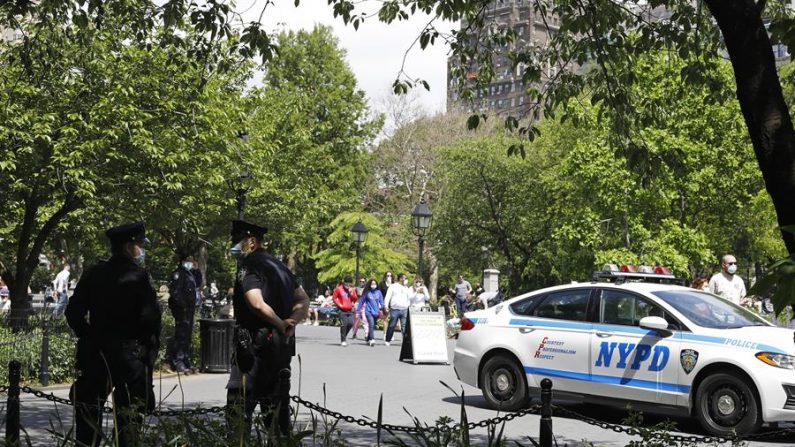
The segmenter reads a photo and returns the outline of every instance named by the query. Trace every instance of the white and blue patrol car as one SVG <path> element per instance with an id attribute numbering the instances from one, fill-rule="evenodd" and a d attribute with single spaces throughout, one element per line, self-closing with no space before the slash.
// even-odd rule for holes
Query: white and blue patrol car
<path id="1" fill-rule="evenodd" d="M 493 408 L 509 411 L 521 408 L 539 391 L 542 378 L 552 379 L 555 396 L 575 397 L 585 402 L 616 405 L 654 412 L 672 412 L 696 417 L 707 432 L 716 435 L 748 434 L 757 431 L 764 422 L 795 421 L 795 331 L 774 326 L 750 311 L 712 294 L 664 282 L 654 283 L 654 275 L 643 275 L 643 282 L 634 282 L 611 272 L 617 281 L 570 284 L 539 290 L 510 299 L 495 307 L 465 314 L 455 351 L 454 367 L 459 380 L 481 389 L 484 397 Z"/>

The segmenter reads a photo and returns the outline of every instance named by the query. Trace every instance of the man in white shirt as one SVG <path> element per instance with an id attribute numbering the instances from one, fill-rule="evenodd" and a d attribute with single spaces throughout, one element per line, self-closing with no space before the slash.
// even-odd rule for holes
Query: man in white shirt
<path id="1" fill-rule="evenodd" d="M 740 277 L 736 275 L 737 269 L 737 263 L 736 258 L 732 255 L 728 254 L 722 257 L 722 271 L 712 276 L 709 282 L 708 291 L 714 294 L 722 297 L 740 306 L 746 295 L 746 290 L 744 282 Z"/>
<path id="2" fill-rule="evenodd" d="M 410 305 L 410 290 L 407 286 L 408 282 L 404 273 L 398 274 L 398 280 L 390 285 L 387 291 L 384 304 L 389 313 L 389 321 L 385 338 L 385 345 L 389 346 L 392 340 L 396 324 L 399 318 L 401 325 L 401 331 L 404 339 L 405 338 L 407 313 Z"/>
<path id="3" fill-rule="evenodd" d="M 53 292 L 56 300 L 56 304 L 53 310 L 52 315 L 55 317 L 59 317 L 63 315 L 68 301 L 68 295 L 70 271 L 70 265 L 65 264 L 62 271 L 58 273 L 53 281 Z"/>

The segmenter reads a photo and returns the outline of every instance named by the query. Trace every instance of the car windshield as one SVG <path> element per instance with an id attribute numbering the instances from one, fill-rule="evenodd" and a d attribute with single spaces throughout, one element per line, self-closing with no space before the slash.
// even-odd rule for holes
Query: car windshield
<path id="1" fill-rule="evenodd" d="M 694 290 L 670 290 L 653 292 L 658 297 L 681 313 L 694 323 L 702 327 L 718 329 L 729 329 L 750 326 L 768 326 L 767 322 L 749 310 L 717 296 L 707 293 Z"/>

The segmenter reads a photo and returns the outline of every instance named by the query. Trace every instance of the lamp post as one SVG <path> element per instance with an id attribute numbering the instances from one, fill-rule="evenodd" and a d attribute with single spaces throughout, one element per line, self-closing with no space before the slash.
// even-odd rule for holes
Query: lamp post
<path id="1" fill-rule="evenodd" d="M 432 214 L 425 202 L 424 198 L 422 198 L 411 214 L 412 218 L 412 226 L 413 232 L 418 238 L 419 253 L 418 260 L 418 273 L 422 278 L 422 258 L 424 246 L 424 237 L 431 225 L 432 218 Z"/>
<path id="2" fill-rule="evenodd" d="M 356 250 L 356 266 L 354 282 L 354 286 L 358 285 L 359 275 L 359 260 L 360 256 L 361 246 L 366 241 L 367 235 L 367 230 L 360 218 L 355 225 L 351 228 L 351 239 L 355 246 Z"/>
<path id="3" fill-rule="evenodd" d="M 244 169 L 238 173 L 238 182 L 235 190 L 236 194 L 236 201 L 238 216 L 238 220 L 244 220 L 244 213 L 246 194 L 250 188 L 251 177 L 247 170 Z M 249 140 L 248 134 L 244 131 L 240 131 L 238 134 L 241 144 L 247 144 Z M 239 149 L 238 151 L 238 157 L 240 154 Z"/>

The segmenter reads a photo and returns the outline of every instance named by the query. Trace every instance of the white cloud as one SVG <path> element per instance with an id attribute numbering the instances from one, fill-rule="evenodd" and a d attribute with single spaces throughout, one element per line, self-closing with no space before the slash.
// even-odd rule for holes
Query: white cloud
<path id="1" fill-rule="evenodd" d="M 387 25 L 378 21 L 377 17 L 370 17 L 362 23 L 357 32 L 351 25 L 345 26 L 340 18 L 334 18 L 332 9 L 325 0 L 303 0 L 297 8 L 292 0 L 276 0 L 275 4 L 267 5 L 262 20 L 265 29 L 274 30 L 311 30 L 317 23 L 332 27 L 342 47 L 347 51 L 347 60 L 361 88 L 366 91 L 372 107 L 377 110 L 382 99 L 391 93 L 391 85 L 400 71 L 405 52 L 411 48 L 406 59 L 405 69 L 408 76 L 426 80 L 432 88 L 429 92 L 420 87 L 419 100 L 427 112 L 445 111 L 446 98 L 446 61 L 448 48 L 440 38 L 434 46 L 421 50 L 418 43 L 412 48 L 412 44 L 431 18 L 418 13 L 408 20 Z M 247 22 L 257 20 L 265 4 L 264 0 L 242 0 L 237 7 Z M 366 2 L 357 5 L 357 11 L 375 13 L 381 2 Z M 445 33 L 458 26 L 448 22 L 435 24 Z"/>

